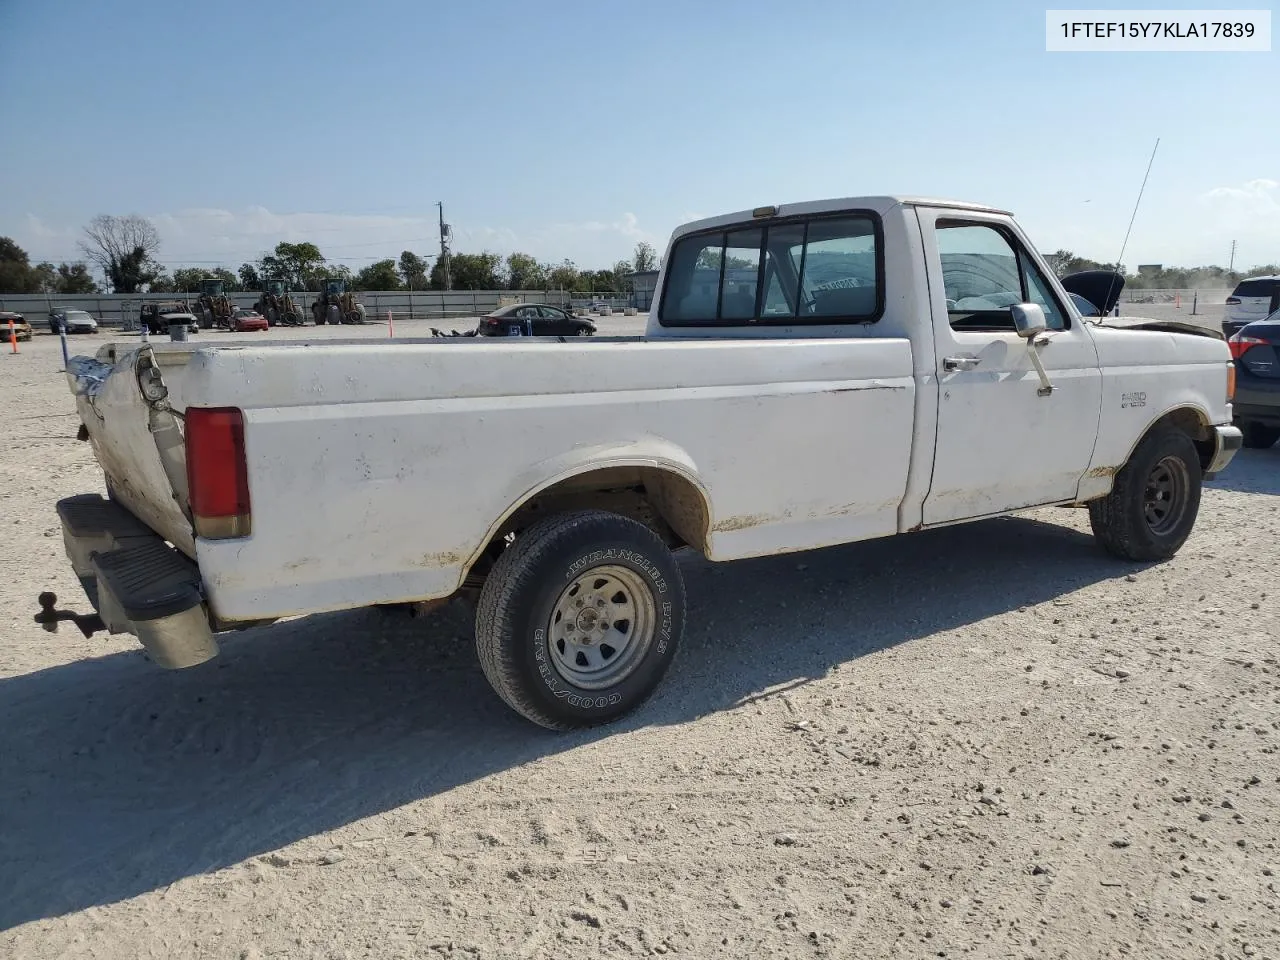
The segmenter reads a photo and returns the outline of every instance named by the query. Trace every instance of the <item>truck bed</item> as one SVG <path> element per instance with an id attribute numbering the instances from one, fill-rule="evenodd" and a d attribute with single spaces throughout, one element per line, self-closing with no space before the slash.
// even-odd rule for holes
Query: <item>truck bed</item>
<path id="1" fill-rule="evenodd" d="M 598 338 L 575 340 L 438 338 L 381 342 L 343 341 L 106 344 L 95 361 L 77 361 L 71 376 L 85 424 L 116 497 L 175 546 L 197 559 L 212 608 L 226 622 L 450 596 L 500 523 L 530 495 L 587 470 L 646 465 L 687 479 L 703 493 L 709 519 L 701 549 L 717 560 L 808 548 L 896 532 L 910 456 L 915 391 L 910 343 L 903 337 L 835 339 L 709 340 Z M 155 451 L 154 417 L 141 397 L 133 367 L 149 348 L 178 416 L 190 406 L 242 409 L 254 527 L 250 537 L 217 541 L 193 538 L 181 480 Z"/>

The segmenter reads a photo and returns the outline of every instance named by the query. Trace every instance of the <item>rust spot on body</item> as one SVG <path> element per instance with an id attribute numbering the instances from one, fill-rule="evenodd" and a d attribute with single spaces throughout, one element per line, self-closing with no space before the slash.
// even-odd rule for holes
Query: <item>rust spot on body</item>
<path id="1" fill-rule="evenodd" d="M 729 518 L 715 523 L 712 528 L 712 532 L 723 533 L 747 529 L 767 523 L 771 519 L 767 516 L 760 514 L 752 514 Z"/>
<path id="2" fill-rule="evenodd" d="M 418 562 L 417 566 L 429 568 L 450 567 L 462 564 L 467 556 L 456 550 L 424 554 Z"/>
<path id="3" fill-rule="evenodd" d="M 1117 473 L 1117 468 L 1112 466 L 1094 468 L 1088 471 L 1085 476 L 1088 479 L 1113 477 Z"/>

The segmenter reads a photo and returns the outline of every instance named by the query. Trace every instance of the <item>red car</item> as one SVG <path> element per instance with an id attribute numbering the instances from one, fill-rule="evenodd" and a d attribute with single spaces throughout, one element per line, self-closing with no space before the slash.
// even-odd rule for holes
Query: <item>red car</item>
<path id="1" fill-rule="evenodd" d="M 231 325 L 231 332 L 243 332 L 266 331 L 270 328 L 267 319 L 253 309 L 239 308 L 233 314 Z"/>

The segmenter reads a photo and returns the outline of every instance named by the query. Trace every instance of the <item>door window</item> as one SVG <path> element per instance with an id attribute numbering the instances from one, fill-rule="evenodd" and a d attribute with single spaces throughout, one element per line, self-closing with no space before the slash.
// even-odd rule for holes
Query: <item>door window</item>
<path id="1" fill-rule="evenodd" d="M 1043 308 L 1048 328 L 1061 330 L 1067 326 L 1066 314 L 1057 303 L 1040 271 L 1012 237 L 993 225 L 954 221 L 937 221 L 936 234 L 943 276 L 943 283 L 950 325 L 955 330 L 1014 331 L 1014 326 L 1009 306 L 1021 303 L 1035 303 Z"/>

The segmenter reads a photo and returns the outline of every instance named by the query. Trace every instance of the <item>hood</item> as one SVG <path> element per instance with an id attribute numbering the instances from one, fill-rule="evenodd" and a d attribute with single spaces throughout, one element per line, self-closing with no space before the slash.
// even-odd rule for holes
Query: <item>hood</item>
<path id="1" fill-rule="evenodd" d="M 1153 330 L 1197 335 L 1221 340 L 1225 339 L 1221 330 L 1181 320 L 1165 320 L 1127 316 L 1115 317 L 1105 316 L 1098 318 L 1090 318 L 1090 322 L 1112 329 Z"/>
<path id="2" fill-rule="evenodd" d="M 1068 275 L 1059 279 L 1062 286 L 1070 293 L 1074 293 L 1082 297 L 1099 309 L 1099 313 L 1103 315 L 1109 314 L 1117 304 L 1125 284 L 1124 276 L 1118 272 L 1105 270 L 1089 270 Z"/>

